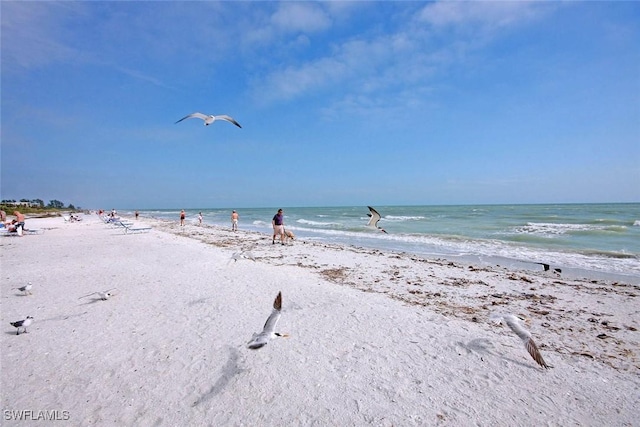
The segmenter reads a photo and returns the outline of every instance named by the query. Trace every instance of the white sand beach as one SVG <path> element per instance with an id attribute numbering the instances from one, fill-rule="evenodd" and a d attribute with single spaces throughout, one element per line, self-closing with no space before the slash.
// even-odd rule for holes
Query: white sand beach
<path id="1" fill-rule="evenodd" d="M 270 235 L 155 220 L 141 219 L 152 231 L 127 234 L 100 221 L 97 216 L 85 215 L 82 222 L 66 224 L 62 218 L 27 219 L 27 228 L 44 229 L 44 234 L 1 238 L 1 337 L 2 425 L 47 425 L 46 417 L 59 417 L 55 425 L 140 426 L 289 426 L 293 425 L 374 426 L 472 425 L 485 426 L 547 425 L 640 426 L 640 286 L 589 279 L 569 279 L 551 272 L 512 271 L 498 266 L 488 268 L 352 247 L 296 241 L 288 245 L 272 245 Z M 490 314 L 514 313 L 528 319 L 527 326 L 550 369 L 542 369 L 528 354 L 521 340 L 506 327 L 489 322 Z M 276 339 L 257 351 L 245 345 L 263 326 L 279 290 L 284 300 L 278 330 L 291 336 Z M 17 335 L 11 323 L 28 315 L 35 318 L 27 333 Z M 114 296 L 105 301 L 88 294 L 113 288 Z M 32 296 L 13 289 L 32 282 Z M 256 260 L 232 256 L 248 250 Z"/>

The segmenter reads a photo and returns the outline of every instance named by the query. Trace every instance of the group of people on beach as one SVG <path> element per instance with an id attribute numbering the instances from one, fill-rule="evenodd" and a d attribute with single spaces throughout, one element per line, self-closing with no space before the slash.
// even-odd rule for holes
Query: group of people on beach
<path id="1" fill-rule="evenodd" d="M 120 218 L 115 208 L 114 208 L 109 212 L 111 213 L 106 214 L 106 218 L 107 219 L 103 218 L 105 215 L 105 211 L 102 209 L 98 210 L 98 216 L 107 222 L 116 222 L 120 221 Z"/>
<path id="2" fill-rule="evenodd" d="M 237 232 L 238 228 L 238 225 L 239 215 L 236 210 L 233 210 L 231 216 L 232 227 L 232 231 Z M 180 213 L 180 226 L 184 226 L 185 224 L 186 214 L 183 208 Z M 203 217 L 203 216 L 202 212 L 199 212 L 197 217 L 198 221 L 198 225 L 202 225 Z"/>
<path id="3" fill-rule="evenodd" d="M 9 232 L 18 232 L 19 235 L 22 235 L 22 231 L 24 230 L 25 224 L 25 219 L 24 215 L 17 210 L 12 213 L 16 218 L 8 222 L 6 212 L 0 209 L 0 227 L 5 228 Z"/>
<path id="4" fill-rule="evenodd" d="M 283 209 L 279 209 L 272 219 L 273 235 L 272 244 L 275 244 L 276 237 L 279 237 L 281 244 L 284 245 L 287 238 L 293 238 L 293 234 L 291 232 L 287 232 L 284 227 L 284 214 Z M 231 214 L 231 227 L 232 231 L 237 232 L 238 228 L 239 215 L 237 211 L 233 210 Z M 185 210 L 183 208 L 180 213 L 180 226 L 185 226 L 186 214 Z M 197 217 L 199 225 L 202 225 L 203 217 L 202 212 L 199 212 Z"/>

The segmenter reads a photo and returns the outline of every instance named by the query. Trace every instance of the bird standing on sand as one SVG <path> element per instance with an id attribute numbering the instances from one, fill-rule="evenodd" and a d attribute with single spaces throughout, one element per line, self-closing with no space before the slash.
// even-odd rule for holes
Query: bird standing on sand
<path id="1" fill-rule="evenodd" d="M 32 295 L 31 290 L 33 286 L 31 282 L 28 282 L 28 284 L 24 286 L 18 288 L 14 288 L 12 289 L 17 289 L 20 291 L 26 293 L 24 294 Z"/>
<path id="2" fill-rule="evenodd" d="M 373 208 L 370 206 L 368 206 L 370 213 L 366 214 L 370 217 L 370 219 L 367 225 L 369 227 L 373 227 L 385 233 L 387 233 L 385 230 L 378 226 L 377 225 L 378 222 L 381 218 L 380 214 Z"/>
<path id="3" fill-rule="evenodd" d="M 530 332 L 525 329 L 520 318 L 512 314 L 504 315 L 495 314 L 490 317 L 495 324 L 506 323 L 508 327 L 522 339 L 525 347 L 533 359 L 543 368 L 550 368 L 552 367 L 545 362 L 537 346 L 533 340 Z"/>
<path id="4" fill-rule="evenodd" d="M 248 349 L 258 349 L 264 346 L 272 339 L 278 337 L 288 337 L 288 335 L 275 332 L 275 328 L 279 319 L 281 314 L 282 298 L 281 292 L 280 291 L 274 301 L 273 310 L 265 324 L 262 332 L 258 333 L 254 333 L 252 338 L 248 345 Z"/>
<path id="5" fill-rule="evenodd" d="M 188 115 L 174 123 L 176 124 L 186 119 L 193 118 L 198 118 L 203 120 L 205 126 L 209 126 L 217 120 L 223 120 L 231 123 L 235 125 L 241 129 L 241 125 L 231 117 L 227 115 L 207 115 L 199 112 L 195 112 Z"/>
<path id="6" fill-rule="evenodd" d="M 30 325 L 33 321 L 33 317 L 31 316 L 26 316 L 26 318 L 15 322 L 11 322 L 9 323 L 17 329 L 16 335 L 20 335 L 20 328 L 23 328 L 23 333 L 27 333 L 26 327 Z"/>

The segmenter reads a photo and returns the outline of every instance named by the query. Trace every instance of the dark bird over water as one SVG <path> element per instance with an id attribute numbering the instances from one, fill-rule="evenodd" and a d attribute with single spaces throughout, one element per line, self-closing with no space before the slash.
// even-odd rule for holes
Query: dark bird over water
<path id="1" fill-rule="evenodd" d="M 368 227 L 372 227 L 377 229 L 385 233 L 387 233 L 385 230 L 378 226 L 377 225 L 379 221 L 381 218 L 380 214 L 373 208 L 370 206 L 368 206 L 370 213 L 367 214 L 370 218 L 368 223 L 367 224 Z"/>

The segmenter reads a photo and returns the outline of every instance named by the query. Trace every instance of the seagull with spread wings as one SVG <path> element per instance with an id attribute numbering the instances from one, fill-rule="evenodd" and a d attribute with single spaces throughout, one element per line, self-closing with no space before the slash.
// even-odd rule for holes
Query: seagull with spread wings
<path id="1" fill-rule="evenodd" d="M 387 233 L 386 231 L 377 225 L 379 221 L 381 218 L 380 214 L 372 207 L 368 206 L 370 213 L 367 214 L 370 218 L 368 223 L 367 224 L 368 227 L 372 227 L 377 229 L 385 233 Z"/>
<path id="2" fill-rule="evenodd" d="M 288 334 L 282 334 L 274 331 L 281 314 L 282 300 L 281 292 L 279 292 L 273 303 L 273 309 L 265 324 L 262 332 L 258 333 L 254 333 L 252 338 L 248 345 L 248 349 L 258 349 L 263 347 L 272 339 L 279 337 L 288 337 Z"/>
<path id="3" fill-rule="evenodd" d="M 240 124 L 236 120 L 231 117 L 227 115 L 207 115 L 199 112 L 195 112 L 190 114 L 175 122 L 175 124 L 187 119 L 194 118 L 202 119 L 205 126 L 209 126 L 217 120 L 221 120 L 229 122 L 240 128 L 242 128 Z"/>
<path id="4" fill-rule="evenodd" d="M 545 362 L 537 346 L 533 340 L 531 334 L 522 324 L 522 319 L 514 315 L 509 314 L 505 315 L 501 314 L 495 314 L 491 316 L 491 320 L 496 324 L 504 323 L 522 340 L 526 349 L 533 359 L 543 368 L 550 368 L 552 367 Z"/>

